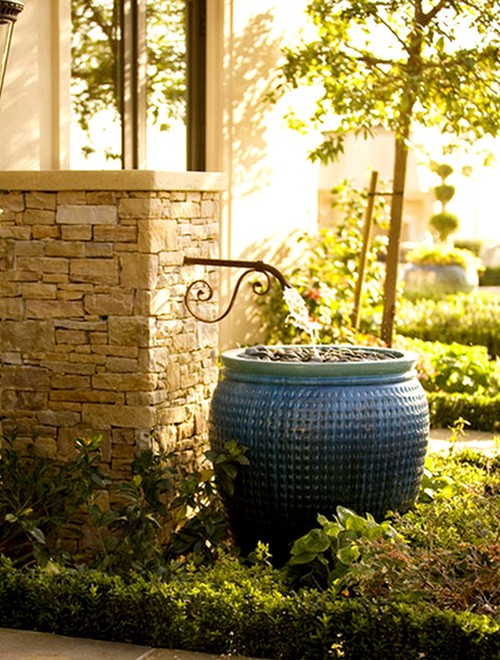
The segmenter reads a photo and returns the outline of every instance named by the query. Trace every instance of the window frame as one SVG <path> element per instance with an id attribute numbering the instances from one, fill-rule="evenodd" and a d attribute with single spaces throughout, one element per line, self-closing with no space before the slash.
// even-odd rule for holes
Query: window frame
<path id="1" fill-rule="evenodd" d="M 120 26 L 119 79 L 121 131 L 121 157 L 122 169 L 145 169 L 147 160 L 146 146 L 147 134 L 147 60 L 146 37 L 146 0 L 120 0 Z M 206 171 L 206 70 L 207 48 L 207 0 L 186 0 L 186 49 L 187 53 L 186 96 L 186 159 L 188 171 Z"/>

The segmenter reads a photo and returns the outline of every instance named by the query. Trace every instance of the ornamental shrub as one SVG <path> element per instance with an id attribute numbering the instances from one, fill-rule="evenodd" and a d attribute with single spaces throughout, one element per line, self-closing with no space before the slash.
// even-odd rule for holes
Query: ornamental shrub
<path id="1" fill-rule="evenodd" d="M 429 404 L 431 428 L 446 428 L 452 426 L 458 418 L 466 419 L 472 429 L 484 431 L 495 431 L 500 429 L 500 359 L 490 359 L 485 346 L 467 346 L 456 343 L 445 344 L 440 342 L 433 342 L 396 336 L 394 347 L 415 351 L 419 357 L 417 365 L 418 378 L 426 391 Z"/>
<path id="2" fill-rule="evenodd" d="M 479 275 L 479 282 L 480 286 L 500 286 L 500 267 L 492 267 L 490 268 L 486 267 L 484 271 Z"/>
<path id="3" fill-rule="evenodd" d="M 446 211 L 442 211 L 439 213 L 433 214 L 428 221 L 431 228 L 437 235 L 440 241 L 446 241 L 449 235 L 457 231 L 459 224 L 459 220 L 456 215 Z M 454 186 L 441 185 L 434 189 L 437 198 L 441 201 L 449 201 L 455 192 Z"/>
<path id="4" fill-rule="evenodd" d="M 35 453 L 34 446 L 30 444 L 23 453 L 16 445 L 16 435 L 0 437 L 0 548 L 0 552 L 11 557 L 13 561 L 21 565 L 37 562 L 43 565 L 54 555 L 64 553 L 64 540 L 79 538 L 83 521 L 82 506 L 89 503 L 93 494 L 109 485 L 109 478 L 99 469 L 100 453 L 100 439 L 96 436 L 76 439 L 76 455 L 61 465 Z"/>
<path id="5" fill-rule="evenodd" d="M 419 356 L 420 361 L 417 367 L 420 381 L 425 389 L 429 392 L 439 391 L 444 392 L 496 396 L 500 391 L 500 359 L 490 359 L 485 346 L 469 346 L 455 342 L 447 344 L 437 341 L 424 341 L 399 336 L 395 338 L 394 346 L 415 351 Z"/>
<path id="6" fill-rule="evenodd" d="M 0 564 L 0 625 L 98 639 L 219 654 L 246 655 L 256 657 L 313 660 L 335 658 L 386 660 L 429 658 L 436 660 L 491 660 L 500 654 L 500 627 L 492 617 L 438 608 L 421 600 L 414 602 L 387 602 L 383 599 L 335 597 L 327 590 L 289 590 L 278 578 L 269 576 L 261 568 L 255 573 L 233 560 L 223 560 L 214 568 L 207 568 L 187 576 L 173 576 L 168 582 L 131 575 L 129 580 L 96 572 L 63 569 L 58 572 L 20 571 L 4 560 Z"/>
<path id="7" fill-rule="evenodd" d="M 473 253 L 465 249 L 453 248 L 446 246 L 444 247 L 437 245 L 430 247 L 422 247 L 416 248 L 407 254 L 406 261 L 413 264 L 434 265 L 444 266 L 455 265 L 459 266 L 465 269 L 474 268 L 478 271 L 483 268 L 482 263 Z M 439 213 L 439 218 L 443 215 Z"/>
<path id="8" fill-rule="evenodd" d="M 3 436 L 0 449 L 0 552 L 19 566 L 35 564 L 43 566 L 55 561 L 72 565 L 84 563 L 116 574 L 162 572 L 171 560 L 188 555 L 198 563 L 210 562 L 222 548 L 226 548 L 229 539 L 227 526 L 217 488 L 231 490 L 238 466 L 248 462 L 244 448 L 236 442 L 228 442 L 223 452 L 206 451 L 204 465 L 189 472 L 181 467 L 174 454 L 166 453 L 152 447 L 141 449 L 131 463 L 132 475 L 129 481 L 111 484 L 111 479 L 99 469 L 101 438 L 95 435 L 76 440 L 76 456 L 59 466 L 47 458 L 35 455 L 32 450 L 27 455 L 15 446 L 15 438 Z M 87 547 L 77 549 L 68 542 L 86 535 Z M 112 505 L 99 495 L 110 486 L 115 497 Z"/>
<path id="9" fill-rule="evenodd" d="M 493 395 L 477 394 L 437 392 L 431 392 L 427 394 L 429 404 L 431 428 L 446 428 L 452 426 L 457 418 L 466 419 L 472 429 L 491 432 L 500 431 L 500 394 Z"/>

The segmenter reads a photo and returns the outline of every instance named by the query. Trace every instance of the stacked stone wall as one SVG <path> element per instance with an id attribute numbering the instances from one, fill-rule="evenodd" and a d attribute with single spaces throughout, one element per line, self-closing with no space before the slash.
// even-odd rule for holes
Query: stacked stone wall
<path id="1" fill-rule="evenodd" d="M 188 314 L 182 301 L 186 286 L 193 278 L 194 270 L 182 266 L 184 255 L 216 256 L 220 193 L 207 191 L 150 191 L 88 190 L 35 191 L 12 190 L 0 192 L 0 350 L 0 410 L 3 434 L 17 429 L 18 442 L 31 442 L 34 436 L 38 452 L 62 460 L 71 455 L 76 437 L 98 432 L 103 437 L 103 456 L 115 478 L 126 478 L 135 449 L 155 434 L 165 448 L 191 452 L 205 441 L 208 405 L 217 377 L 217 327 L 200 324 Z M 215 286 L 217 273 L 208 274 Z"/>

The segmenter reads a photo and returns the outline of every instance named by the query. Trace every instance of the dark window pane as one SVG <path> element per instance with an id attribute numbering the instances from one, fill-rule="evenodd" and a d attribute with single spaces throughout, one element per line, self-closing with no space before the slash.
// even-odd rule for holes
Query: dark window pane
<path id="1" fill-rule="evenodd" d="M 121 131 L 119 109 L 119 84 L 118 61 L 120 33 L 119 18 L 119 3 L 114 0 L 72 0 L 72 58 L 71 81 L 72 113 L 71 148 L 71 165 L 72 169 L 105 168 L 113 169 L 121 167 Z"/>
<path id="2" fill-rule="evenodd" d="M 72 0 L 72 102 L 71 165 L 72 169 L 120 169 L 123 162 L 128 167 L 145 167 L 152 169 L 183 170 L 186 166 L 186 55 L 185 0 L 146 0 L 146 22 L 140 20 L 140 12 L 134 11 L 144 3 L 127 0 Z M 131 154 L 132 149 L 146 156 L 135 158 Z M 145 117 L 146 130 L 142 130 L 141 117 Z M 143 59 L 145 66 L 138 65 Z"/>

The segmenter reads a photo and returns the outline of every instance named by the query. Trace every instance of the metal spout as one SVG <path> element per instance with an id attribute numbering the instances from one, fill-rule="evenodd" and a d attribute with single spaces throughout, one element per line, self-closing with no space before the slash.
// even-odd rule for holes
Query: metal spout
<path id="1" fill-rule="evenodd" d="M 248 275 L 255 272 L 264 274 L 266 278 L 266 283 L 256 281 L 251 284 L 253 292 L 259 296 L 267 294 L 271 286 L 271 275 L 278 280 L 283 290 L 291 286 L 283 275 L 277 268 L 262 261 L 236 260 L 231 260 L 191 257 L 184 257 L 184 265 L 202 265 L 219 267 L 242 268 L 247 269 L 237 280 L 229 305 L 223 313 L 214 319 L 203 318 L 193 310 L 192 304 L 207 302 L 211 300 L 214 294 L 213 288 L 204 280 L 197 280 L 189 285 L 184 296 L 184 301 L 188 310 L 192 316 L 198 320 L 209 323 L 218 322 L 227 316 L 233 307 L 241 282 Z"/>

